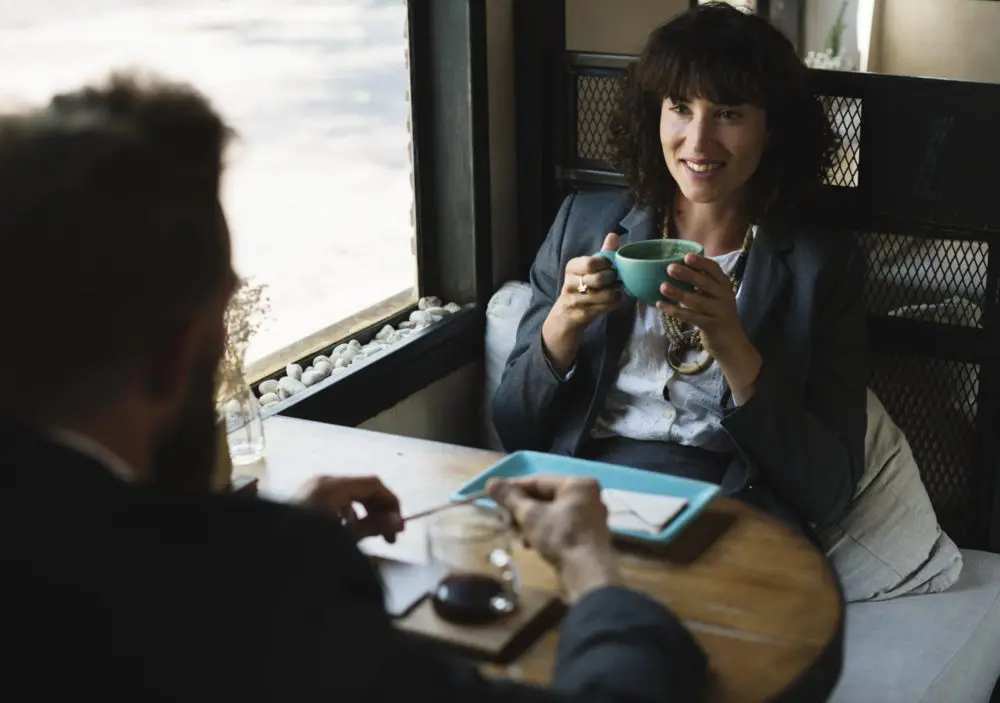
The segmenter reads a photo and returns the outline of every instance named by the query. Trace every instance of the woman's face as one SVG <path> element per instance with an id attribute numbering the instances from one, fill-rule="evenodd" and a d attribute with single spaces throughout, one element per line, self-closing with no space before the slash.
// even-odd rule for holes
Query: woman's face
<path id="1" fill-rule="evenodd" d="M 669 98 L 663 101 L 660 124 L 660 138 L 667 167 L 685 198 L 693 202 L 725 204 L 738 203 L 744 188 L 758 167 L 768 138 L 765 109 L 750 104 L 736 105 L 718 105 L 701 98 L 675 102 Z"/>

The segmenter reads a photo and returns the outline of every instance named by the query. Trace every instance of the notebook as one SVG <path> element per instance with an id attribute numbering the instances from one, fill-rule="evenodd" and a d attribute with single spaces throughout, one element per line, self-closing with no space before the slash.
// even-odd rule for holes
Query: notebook
<path id="1" fill-rule="evenodd" d="M 618 489 L 602 489 L 602 499 L 608 510 L 608 526 L 613 530 L 624 530 L 656 534 L 662 531 L 686 506 L 688 502 L 685 498 L 627 491 Z"/>

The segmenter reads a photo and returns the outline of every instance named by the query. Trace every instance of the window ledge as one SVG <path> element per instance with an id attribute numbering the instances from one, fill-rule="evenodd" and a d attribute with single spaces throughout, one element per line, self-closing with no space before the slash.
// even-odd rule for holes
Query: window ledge
<path id="1" fill-rule="evenodd" d="M 406 339 L 368 357 L 286 399 L 262 409 L 263 418 L 279 415 L 349 426 L 355 426 L 389 408 L 461 366 L 482 356 L 484 325 L 482 312 L 473 305 L 468 305 L 455 313 L 409 334 Z"/>

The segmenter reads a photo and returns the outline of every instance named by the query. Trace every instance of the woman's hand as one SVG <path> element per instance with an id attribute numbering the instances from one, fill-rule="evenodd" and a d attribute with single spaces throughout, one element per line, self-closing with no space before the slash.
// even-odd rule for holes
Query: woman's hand
<path id="1" fill-rule="evenodd" d="M 762 359 L 744 331 L 738 314 L 732 282 L 715 260 L 689 253 L 684 260 L 685 265 L 673 264 L 666 271 L 673 279 L 693 285 L 696 290 L 686 291 L 665 282 L 661 288 L 662 294 L 679 304 L 661 302 L 656 305 L 662 312 L 700 328 L 703 346 L 719 364 L 727 378 L 737 404 L 745 402 L 751 395 L 762 364 Z"/>
<path id="2" fill-rule="evenodd" d="M 577 355 L 584 331 L 599 315 L 616 307 L 620 299 L 620 287 L 617 283 L 617 277 L 608 260 L 600 256 L 584 256 L 572 259 L 567 263 L 562 290 L 542 326 L 542 341 L 550 361 L 557 372 L 564 376 L 572 367 Z M 615 251 L 619 245 L 618 236 L 612 232 L 606 237 L 601 251 Z"/>

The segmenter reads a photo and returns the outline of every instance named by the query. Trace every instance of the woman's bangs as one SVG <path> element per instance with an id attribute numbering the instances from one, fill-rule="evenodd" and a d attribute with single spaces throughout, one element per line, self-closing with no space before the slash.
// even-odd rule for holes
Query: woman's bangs
<path id="1" fill-rule="evenodd" d="M 676 101 L 689 101 L 700 98 L 718 105 L 737 105 L 749 103 L 762 107 L 766 105 L 765 92 L 762 77 L 755 71 L 751 70 L 752 63 L 749 58 L 711 48 L 699 49 L 692 47 L 690 52 L 678 51 L 667 57 L 663 65 L 664 69 L 658 82 L 661 98 Z"/>

